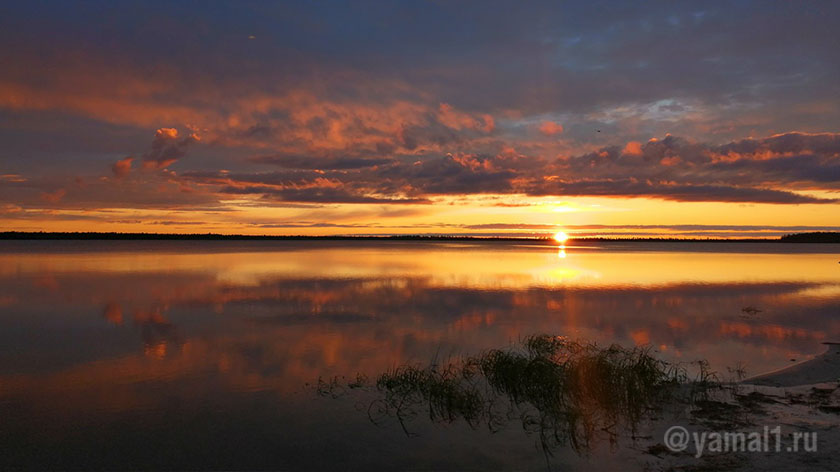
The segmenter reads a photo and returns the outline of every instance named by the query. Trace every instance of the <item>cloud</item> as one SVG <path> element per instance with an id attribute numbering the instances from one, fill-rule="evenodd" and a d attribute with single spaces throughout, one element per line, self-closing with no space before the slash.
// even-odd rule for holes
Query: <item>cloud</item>
<path id="1" fill-rule="evenodd" d="M 492 132 L 495 127 L 495 122 L 492 116 L 486 114 L 481 116 L 481 118 L 477 118 L 469 114 L 457 110 L 451 105 L 447 103 L 440 103 L 438 117 L 439 122 L 448 127 L 456 130 L 460 130 L 464 128 L 482 131 L 486 133 Z"/>
<path id="2" fill-rule="evenodd" d="M 161 128 L 157 130 L 150 150 L 142 156 L 144 169 L 162 169 L 171 165 L 180 158 L 185 156 L 188 147 L 201 140 L 197 133 L 193 133 L 179 139 L 179 133 L 177 129 L 173 128 Z"/>
<path id="3" fill-rule="evenodd" d="M 552 161 L 522 155 L 501 153 L 494 156 L 486 156 L 466 154 L 419 162 L 410 167 L 404 165 L 382 168 L 381 174 L 391 179 L 399 177 L 419 193 L 451 194 L 472 193 L 518 193 L 527 195 L 645 197 L 679 201 L 747 202 L 783 204 L 836 203 L 839 199 L 807 194 L 812 190 L 832 191 L 840 188 L 840 135 L 832 134 L 809 135 L 800 133 L 788 133 L 765 138 L 719 145 L 698 143 L 670 135 L 660 140 L 653 139 L 645 143 L 631 142 L 623 148 L 607 147 L 588 153 Z"/>
<path id="4" fill-rule="evenodd" d="M 61 188 L 51 192 L 42 192 L 40 195 L 41 200 L 53 204 L 59 203 L 64 197 L 67 193 L 66 189 Z"/>
<path id="5" fill-rule="evenodd" d="M 126 176 L 130 173 L 134 157 L 126 157 L 114 163 L 112 167 L 112 171 L 117 178 L 122 178 Z"/>
<path id="6" fill-rule="evenodd" d="M 295 8 L 295 15 L 283 15 L 271 7 L 241 8 L 219 20 L 213 8 L 193 13 L 208 28 L 199 48 L 185 18 L 159 26 L 159 36 L 137 43 L 138 25 L 151 11 L 115 16 L 112 10 L 80 6 L 76 12 L 81 22 L 43 21 L 61 13 L 57 8 L 46 12 L 23 4 L 15 5 L 8 16 L 22 21 L 5 25 L 3 40 L 27 47 L 5 48 L 0 76 L 0 107 L 22 115 L 34 110 L 138 127 L 196 124 L 206 139 L 237 146 L 245 143 L 278 151 L 314 154 L 320 150 L 363 152 L 416 149 L 414 133 L 401 138 L 399 130 L 434 128 L 426 134 L 439 133 L 518 136 L 514 132 L 542 117 L 563 115 L 564 136 L 590 147 L 672 132 L 703 140 L 716 141 L 789 129 L 828 130 L 837 127 L 840 109 L 819 104 L 836 94 L 836 41 L 830 21 L 838 12 L 835 5 L 822 5 L 814 12 L 779 4 L 756 13 L 755 3 L 710 5 L 695 1 L 651 9 L 636 5 L 606 15 L 598 5 L 579 4 L 559 11 L 549 2 L 537 2 L 507 19 L 503 29 L 490 17 L 475 17 L 471 7 L 464 4 L 435 5 L 409 22 L 399 21 L 412 7 L 396 6 L 394 21 L 385 21 L 359 7 L 348 7 L 342 12 L 364 27 L 345 35 L 331 23 L 316 35 L 304 25 L 325 21 L 314 6 Z M 260 41 L 230 42 L 228 22 L 250 22 L 272 18 L 283 26 L 258 35 Z M 89 34 L 104 34 L 103 25 L 111 25 L 108 43 L 88 41 Z M 465 18 L 473 20 L 470 35 L 460 27 Z M 357 32 L 375 30 L 375 48 L 369 36 Z M 323 40 L 337 46 L 324 51 Z M 770 35 L 767 31 L 785 31 L 786 35 Z"/>
<path id="7" fill-rule="evenodd" d="M 408 198 L 368 195 L 360 194 L 337 188 L 321 187 L 269 189 L 256 187 L 225 187 L 219 191 L 223 193 L 242 194 L 256 193 L 263 195 L 266 199 L 288 202 L 329 203 L 362 204 L 427 204 L 428 200 L 421 198 Z"/>
<path id="8" fill-rule="evenodd" d="M 20 183 L 28 181 L 26 178 L 18 174 L 2 174 L 0 177 L 0 182 Z"/>
<path id="9" fill-rule="evenodd" d="M 418 90 L 406 90 L 402 84 L 360 77 L 359 82 L 345 85 L 352 99 L 336 99 L 319 95 L 304 87 L 285 91 L 280 95 L 262 94 L 244 97 L 229 105 L 230 115 L 208 132 L 208 142 L 218 146 L 259 149 L 259 154 L 249 161 L 294 168 L 352 168 L 378 164 L 401 155 L 423 156 L 432 153 L 443 154 L 469 148 L 475 152 L 477 143 L 488 139 L 496 128 L 495 119 L 488 113 L 465 112 L 445 103 L 434 105 Z M 383 98 L 372 101 L 359 100 L 356 96 L 373 94 L 381 94 Z M 407 96 L 389 98 L 396 90 Z"/>
<path id="10" fill-rule="evenodd" d="M 622 151 L 622 154 L 632 155 L 635 156 L 642 155 L 641 143 L 634 141 L 629 141 L 626 145 Z"/>
<path id="11" fill-rule="evenodd" d="M 511 182 L 517 175 L 517 171 L 498 165 L 500 160 L 492 157 L 467 154 L 457 154 L 442 157 L 422 160 L 411 163 L 402 162 L 396 165 L 382 168 L 375 172 L 376 176 L 371 176 L 371 183 L 375 184 L 381 178 L 381 185 L 390 190 L 429 195 L 440 194 L 510 193 L 513 188 Z"/>
<path id="12" fill-rule="evenodd" d="M 405 158 L 383 159 L 370 166 L 366 160 L 336 158 L 332 159 L 276 158 L 286 170 L 266 173 L 186 172 L 179 177 L 205 186 L 208 192 L 262 196 L 269 199 L 291 202 L 349 203 L 416 203 L 441 195 L 516 194 L 534 196 L 584 196 L 639 197 L 691 202 L 742 202 L 784 204 L 828 204 L 838 202 L 836 198 L 809 194 L 813 189 L 832 190 L 840 181 L 837 172 L 840 162 L 840 142 L 833 136 L 785 135 L 759 139 L 754 142 L 708 145 L 673 136 L 630 145 L 630 151 L 615 146 L 602 148 L 589 153 L 554 160 L 523 154 L 507 147 L 494 154 L 454 153 L 443 156 L 427 156 L 417 159 Z M 768 148 L 775 151 L 774 155 L 767 155 Z M 733 147 L 739 148 L 736 157 Z"/>
<path id="13" fill-rule="evenodd" d="M 295 169 L 355 169 L 383 165 L 394 161 L 388 158 L 334 157 L 330 157 L 314 159 L 309 156 L 281 155 L 268 155 L 264 156 L 258 156 L 250 159 L 253 163 L 270 164 L 280 167 Z"/>
<path id="14" fill-rule="evenodd" d="M 22 207 L 12 204 L 2 204 L 0 207 L 0 213 L 4 216 L 8 216 L 12 214 L 19 214 L 23 212 Z"/>
<path id="15" fill-rule="evenodd" d="M 551 136 L 562 133 L 564 129 L 562 125 L 556 123 L 551 121 L 543 121 L 540 125 L 538 129 L 541 133 L 547 136 Z"/>
<path id="16" fill-rule="evenodd" d="M 592 152 L 558 160 L 556 170 L 529 184 L 528 195 L 602 195 L 647 196 L 680 201 L 737 201 L 767 203 L 834 203 L 837 199 L 812 196 L 805 193 L 813 190 L 834 191 L 840 188 L 840 134 L 808 134 L 792 132 L 763 138 L 755 138 L 717 145 L 699 143 L 671 135 L 643 143 L 629 143 L 624 148 L 604 147 Z"/>
<path id="17" fill-rule="evenodd" d="M 152 209 L 165 210 L 188 209 L 192 211 L 201 211 L 212 207 L 216 211 L 223 210 L 216 195 L 198 189 L 192 192 L 184 192 L 187 181 L 170 172 L 147 172 L 134 175 L 129 178 L 113 178 L 104 176 L 81 179 L 77 176 L 47 177 L 38 176 L 21 183 L 0 185 L 0 204 L 8 202 L 24 209 L 21 215 L 27 218 L 47 216 L 49 211 L 56 210 L 55 217 L 61 212 L 65 214 L 61 217 L 78 217 L 77 211 L 95 212 L 116 209 Z"/>
<path id="18" fill-rule="evenodd" d="M 213 193 L 258 196 L 268 201 L 275 201 L 309 203 L 352 203 L 363 204 L 382 203 L 405 204 L 425 204 L 430 202 L 425 198 L 408 196 L 401 194 L 390 194 L 366 181 L 361 173 L 325 172 L 314 170 L 291 170 L 287 171 L 251 174 L 239 174 L 204 172 L 187 172 L 181 175 L 182 179 L 212 188 Z"/>
<path id="19" fill-rule="evenodd" d="M 216 207 L 236 194 L 256 205 L 349 203 L 354 204 L 427 204 L 442 196 L 511 195 L 540 197 L 589 196 L 624 198 L 646 198 L 690 202 L 737 202 L 775 204 L 837 204 L 834 192 L 840 189 L 840 138 L 835 134 L 788 133 L 721 144 L 698 143 L 675 135 L 640 143 L 633 153 L 624 153 L 624 147 L 607 146 L 582 154 L 553 158 L 521 152 L 498 141 L 490 146 L 500 148 L 494 153 L 455 152 L 444 155 L 429 153 L 420 156 L 308 158 L 302 155 L 274 155 L 250 159 L 252 163 L 268 163 L 282 168 L 274 172 L 222 171 L 198 171 L 141 173 L 131 179 L 119 179 L 131 170 L 130 157 L 117 162 L 112 169 L 117 179 L 84 179 L 84 185 L 69 180 L 41 179 L 5 183 L 5 201 L 27 208 L 49 208 L 61 203 L 61 208 L 108 207 L 169 208 L 195 205 Z M 171 161 L 181 155 L 197 138 L 181 135 L 173 128 L 160 128 L 151 151 L 143 155 L 160 158 L 149 162 Z"/>

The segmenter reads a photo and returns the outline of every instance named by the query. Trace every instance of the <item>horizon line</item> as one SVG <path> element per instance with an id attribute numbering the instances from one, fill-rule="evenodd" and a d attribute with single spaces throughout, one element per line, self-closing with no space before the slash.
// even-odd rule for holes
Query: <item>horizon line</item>
<path id="1" fill-rule="evenodd" d="M 451 240 L 474 241 L 535 241 L 556 243 L 551 235 L 531 236 L 493 236 L 430 234 L 353 234 L 317 235 L 258 235 L 211 233 L 158 233 L 136 232 L 94 232 L 5 231 L 0 233 L 0 240 Z M 600 242 L 619 241 L 680 242 L 817 242 L 840 243 L 840 232 L 821 232 L 792 233 L 776 237 L 757 238 L 751 237 L 742 238 L 656 237 L 614 237 L 592 236 L 576 237 L 569 234 L 569 241 L 589 241 Z"/>

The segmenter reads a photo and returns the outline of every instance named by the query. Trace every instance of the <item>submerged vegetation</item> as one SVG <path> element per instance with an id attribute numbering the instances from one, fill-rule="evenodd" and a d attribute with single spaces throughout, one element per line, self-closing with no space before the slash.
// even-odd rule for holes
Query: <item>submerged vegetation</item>
<path id="1" fill-rule="evenodd" d="M 348 383 L 335 379 L 319 382 L 319 393 L 335 396 L 359 389 L 377 392 L 367 409 L 371 421 L 378 423 L 388 418 L 396 418 L 406 434 L 411 434 L 409 424 L 417 415 L 426 414 L 432 422 L 449 423 L 463 420 L 473 428 L 486 427 L 495 432 L 511 422 L 519 422 L 526 432 L 536 435 L 547 459 L 554 447 L 568 445 L 579 453 L 587 450 L 594 441 L 604 438 L 614 445 L 622 432 L 634 434 L 639 423 L 657 413 L 658 407 L 670 400 L 688 379 L 685 368 L 654 358 L 648 348 L 626 348 L 616 345 L 606 347 L 569 340 L 563 337 L 540 335 L 528 337 L 507 349 L 493 349 L 476 356 L 463 357 L 443 365 L 436 363 L 427 366 L 403 365 L 382 374 L 372 381 L 361 376 Z M 709 382 L 709 374 L 704 371 L 702 382 Z"/>

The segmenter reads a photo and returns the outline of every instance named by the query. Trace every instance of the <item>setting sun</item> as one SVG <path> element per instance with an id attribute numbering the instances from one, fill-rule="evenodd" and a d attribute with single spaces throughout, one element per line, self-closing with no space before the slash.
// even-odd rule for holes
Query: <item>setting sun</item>
<path id="1" fill-rule="evenodd" d="M 554 235 L 554 239 L 560 243 L 563 244 L 569 239 L 569 237 L 566 233 L 561 231 L 562 232 L 558 232 Z"/>

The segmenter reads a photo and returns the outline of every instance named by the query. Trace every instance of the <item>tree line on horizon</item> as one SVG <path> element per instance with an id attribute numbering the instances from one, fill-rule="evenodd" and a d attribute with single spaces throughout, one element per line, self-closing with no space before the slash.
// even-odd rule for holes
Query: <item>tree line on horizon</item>
<path id="1" fill-rule="evenodd" d="M 431 241 L 439 240 L 454 241 L 473 241 L 478 240 L 511 241 L 531 240 L 555 243 L 551 236 L 529 237 L 504 237 L 482 236 L 444 235 L 339 235 L 317 236 L 295 235 L 255 235 L 204 233 L 130 233 L 108 232 L 32 232 L 8 231 L 0 233 L 0 239 L 5 240 L 408 240 Z M 713 238 L 630 237 L 599 237 L 569 238 L 573 240 L 603 242 L 617 241 L 668 242 L 772 242 L 795 243 L 840 243 L 840 232 L 811 232 L 788 234 L 776 239 L 748 238 L 733 239 Z"/>

